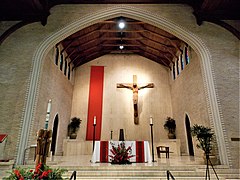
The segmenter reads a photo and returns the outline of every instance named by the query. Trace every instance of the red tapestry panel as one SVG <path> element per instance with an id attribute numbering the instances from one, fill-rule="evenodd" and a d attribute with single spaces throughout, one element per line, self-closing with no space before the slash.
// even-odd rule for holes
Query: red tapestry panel
<path id="1" fill-rule="evenodd" d="M 93 66 L 91 67 L 90 80 L 89 94 L 88 109 L 88 116 L 87 129 L 86 140 L 93 140 L 93 130 L 94 116 L 96 116 L 95 138 L 95 140 L 100 140 L 101 134 L 102 114 L 102 108 L 103 94 L 104 74 L 104 67 L 102 66 Z"/>

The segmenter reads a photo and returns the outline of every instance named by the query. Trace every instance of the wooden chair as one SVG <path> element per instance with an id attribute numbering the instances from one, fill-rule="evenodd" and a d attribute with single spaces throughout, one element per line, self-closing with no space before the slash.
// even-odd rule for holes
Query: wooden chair
<path id="1" fill-rule="evenodd" d="M 157 152 L 158 158 L 161 158 L 160 154 L 163 153 L 167 154 L 166 155 L 166 158 L 169 158 L 169 147 L 165 146 L 157 146 L 159 147 L 155 147 L 157 148 Z"/>

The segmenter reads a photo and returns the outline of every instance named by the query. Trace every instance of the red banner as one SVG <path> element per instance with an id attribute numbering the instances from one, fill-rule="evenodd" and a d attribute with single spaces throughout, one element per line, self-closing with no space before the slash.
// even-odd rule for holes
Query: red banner
<path id="1" fill-rule="evenodd" d="M 95 136 L 95 140 L 100 140 L 101 135 L 102 115 L 102 108 L 103 94 L 104 74 L 104 67 L 102 66 L 93 66 L 91 67 L 90 80 L 89 92 L 88 111 L 87 131 L 86 138 L 86 140 L 93 140 L 94 127 L 93 126 L 94 121 L 94 117 L 96 117 Z"/>

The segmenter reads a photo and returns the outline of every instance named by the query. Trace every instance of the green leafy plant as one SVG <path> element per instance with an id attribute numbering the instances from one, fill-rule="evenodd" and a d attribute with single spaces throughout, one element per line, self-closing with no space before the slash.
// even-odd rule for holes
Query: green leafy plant
<path id="1" fill-rule="evenodd" d="M 164 129 L 168 130 L 169 133 L 168 136 L 170 139 L 175 139 L 176 137 L 175 133 L 176 127 L 176 123 L 174 119 L 170 117 L 167 117 L 167 118 L 164 125 Z"/>
<path id="2" fill-rule="evenodd" d="M 80 126 L 82 120 L 80 118 L 74 117 L 71 119 L 71 121 L 68 126 L 68 135 L 72 140 L 73 135 L 72 137 L 72 134 L 76 134 Z M 76 135 L 75 135 L 73 139 L 77 138 L 76 137 Z"/>
<path id="3" fill-rule="evenodd" d="M 35 170 L 31 169 L 23 168 L 19 167 L 15 169 L 12 172 L 8 172 L 11 174 L 7 177 L 3 178 L 3 180 L 49 180 L 56 179 L 60 180 L 63 179 L 62 176 L 68 170 L 59 168 L 55 169 L 51 168 L 48 166 L 41 163 L 39 164 L 38 164 Z"/>
<path id="4" fill-rule="evenodd" d="M 214 133 L 211 130 L 211 128 L 203 126 L 204 125 L 198 125 L 196 124 L 191 127 L 191 133 L 193 137 L 196 137 L 199 143 L 198 142 L 197 147 L 203 150 L 205 154 L 210 154 L 212 150 L 213 146 Z"/>

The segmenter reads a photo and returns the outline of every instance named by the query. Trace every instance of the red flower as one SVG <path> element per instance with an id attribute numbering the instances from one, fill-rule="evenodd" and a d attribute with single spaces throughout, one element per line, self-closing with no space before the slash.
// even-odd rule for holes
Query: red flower
<path id="1" fill-rule="evenodd" d="M 129 159 L 134 156 L 129 154 L 133 153 L 132 152 L 131 146 L 130 146 L 126 148 L 125 143 L 123 142 L 117 145 L 119 146 L 115 147 L 112 143 L 112 149 L 110 151 L 112 154 L 108 156 L 110 157 L 112 162 L 115 163 L 129 163 Z"/>
<path id="2" fill-rule="evenodd" d="M 44 171 L 40 177 L 40 179 L 46 177 L 48 177 L 48 173 L 49 175 L 48 171 Z"/>
<path id="3" fill-rule="evenodd" d="M 22 176 L 21 175 L 19 171 L 20 170 L 14 170 L 14 174 L 18 177 Z"/>
<path id="4" fill-rule="evenodd" d="M 39 163 L 36 167 L 34 174 L 39 174 L 40 172 L 41 167 L 42 169 L 43 164 L 41 163 Z"/>
<path id="5" fill-rule="evenodd" d="M 48 173 L 51 173 L 53 171 L 50 169 L 49 168 Z"/>

